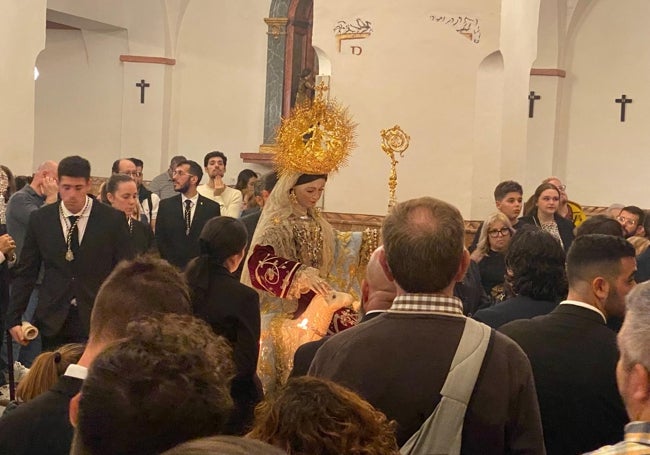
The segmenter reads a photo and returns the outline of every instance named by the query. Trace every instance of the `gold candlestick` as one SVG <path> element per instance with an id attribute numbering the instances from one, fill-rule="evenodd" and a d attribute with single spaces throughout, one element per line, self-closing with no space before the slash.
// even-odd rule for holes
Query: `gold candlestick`
<path id="1" fill-rule="evenodd" d="M 395 153 L 399 153 L 402 158 L 404 153 L 408 149 L 410 141 L 410 136 L 403 131 L 399 125 L 395 125 L 393 128 L 381 131 L 382 143 L 381 148 L 389 157 L 391 161 L 391 171 L 389 179 L 389 200 L 388 207 L 389 211 L 397 202 L 395 196 L 397 184 L 397 165 L 398 161 L 395 157 Z"/>

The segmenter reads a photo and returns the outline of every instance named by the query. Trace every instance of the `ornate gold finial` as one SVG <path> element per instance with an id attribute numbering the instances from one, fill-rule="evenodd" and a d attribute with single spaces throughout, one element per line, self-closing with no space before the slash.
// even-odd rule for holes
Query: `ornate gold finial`
<path id="1" fill-rule="evenodd" d="M 334 101 L 328 101 L 325 96 L 330 87 L 322 80 L 315 88 L 316 92 L 314 101 L 310 104 L 302 104 L 295 106 L 288 117 L 283 119 L 277 133 L 276 141 L 278 145 L 278 150 L 275 157 L 275 166 L 280 175 L 292 172 L 311 174 L 327 174 L 340 168 L 346 162 L 351 150 L 355 146 L 354 141 L 356 124 L 352 120 L 347 110 Z"/>
<path id="2" fill-rule="evenodd" d="M 399 125 L 395 125 L 393 128 L 381 131 L 382 143 L 382 150 L 388 155 L 391 160 L 391 173 L 389 179 L 389 189 L 390 193 L 388 206 L 389 210 L 397 203 L 395 195 L 397 184 L 397 165 L 398 161 L 395 157 L 395 153 L 399 153 L 402 158 L 404 153 L 408 149 L 410 141 L 410 136 L 403 131 Z"/>

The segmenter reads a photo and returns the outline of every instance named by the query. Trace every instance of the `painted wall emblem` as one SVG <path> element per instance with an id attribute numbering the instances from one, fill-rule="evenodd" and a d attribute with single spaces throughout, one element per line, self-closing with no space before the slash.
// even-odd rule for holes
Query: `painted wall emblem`
<path id="1" fill-rule="evenodd" d="M 431 21 L 452 27 L 459 33 L 477 45 L 480 41 L 481 33 L 478 19 L 467 16 L 457 16 L 449 15 L 435 14 L 430 16 Z"/>
<path id="2" fill-rule="evenodd" d="M 364 39 L 370 36 L 373 31 L 371 22 L 357 17 L 356 20 L 348 22 L 343 20 L 339 20 L 333 30 L 337 41 L 337 45 L 339 53 L 341 52 L 341 42 L 345 40 L 353 40 Z M 361 51 L 361 46 L 352 46 L 354 55 L 360 55 Z"/>

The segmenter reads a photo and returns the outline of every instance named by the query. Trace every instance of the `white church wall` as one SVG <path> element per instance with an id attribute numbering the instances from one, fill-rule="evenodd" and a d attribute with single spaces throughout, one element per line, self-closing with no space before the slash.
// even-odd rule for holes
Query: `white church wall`
<path id="1" fill-rule="evenodd" d="M 567 79 L 571 83 L 565 97 L 566 159 L 568 191 L 570 198 L 586 205 L 606 205 L 620 203 L 650 207 L 650 196 L 647 189 L 647 170 L 650 166 L 650 137 L 646 120 L 650 117 L 650 89 L 646 76 L 650 71 L 650 51 L 645 40 L 641 38 L 650 18 L 650 2 L 643 0 L 601 0 L 591 5 L 581 20 L 571 45 Z M 623 94 L 634 101 L 626 106 L 626 122 L 620 122 L 620 105 L 613 102 Z"/>
<path id="2" fill-rule="evenodd" d="M 225 180 L 229 184 L 234 183 L 238 173 L 245 167 L 264 172 L 268 169 L 259 166 L 244 164 L 239 157 L 240 152 L 256 152 L 263 139 L 267 28 L 262 18 L 267 17 L 270 2 L 255 0 L 239 0 L 235 2 L 216 2 L 212 0 L 194 0 L 188 4 L 179 33 L 174 80 L 172 107 L 173 128 L 170 139 L 170 152 L 181 154 L 202 164 L 204 155 L 211 150 L 221 150 L 229 159 Z"/>
<path id="3" fill-rule="evenodd" d="M 0 97 L 2 101 L 2 109 L 0 109 L 0 162 L 6 165 L 16 174 L 30 174 L 33 170 L 32 154 L 34 145 L 34 101 L 35 97 L 34 72 L 34 62 L 45 44 L 45 0 L 26 0 L 18 2 L 3 2 L 2 14 L 0 18 L 0 55 L 2 59 L 2 65 L 0 69 Z"/>
<path id="4" fill-rule="evenodd" d="M 121 64 L 117 56 L 127 51 L 126 31 L 105 32 L 48 29 L 46 47 L 40 55 L 37 62 L 41 75 L 36 83 L 34 163 L 38 163 L 48 159 L 58 159 L 75 154 L 90 158 L 94 175 L 104 176 L 109 175 L 112 161 L 120 156 L 123 78 Z"/>
<path id="5" fill-rule="evenodd" d="M 502 2 L 440 1 L 423 3 L 415 0 L 378 3 L 370 0 L 350 2 L 332 0 L 327 2 L 315 2 L 314 44 L 324 51 L 332 61 L 332 94 L 350 109 L 358 123 L 358 148 L 350 159 L 350 165 L 331 180 L 327 188 L 326 210 L 359 213 L 385 213 L 388 197 L 389 160 L 380 149 L 380 130 L 399 124 L 411 137 L 411 146 L 399 163 L 397 197 L 401 200 L 426 195 L 437 197 L 452 202 L 469 218 L 482 211 L 472 205 L 476 198 L 491 198 L 493 188 L 505 172 L 522 167 L 525 163 L 512 161 L 513 156 L 525 149 L 525 115 L 528 74 L 536 46 L 528 37 L 518 37 L 517 43 L 509 47 L 501 42 L 504 29 L 509 37 L 536 29 L 538 2 L 532 1 L 518 9 L 515 3 L 507 5 L 506 16 L 509 21 L 520 20 L 522 24 L 502 25 Z M 505 94 L 507 106 L 524 119 L 511 118 L 504 110 L 503 124 L 513 123 L 501 130 L 501 138 L 491 141 L 494 155 L 475 149 L 476 128 L 488 128 L 476 123 L 477 71 L 484 58 L 502 47 L 505 70 L 503 78 L 492 78 L 487 86 L 491 89 L 497 85 Z M 356 17 L 372 23 L 372 34 L 365 39 L 341 41 L 340 54 L 333 30 L 339 20 L 355 23 Z M 435 22 L 432 17 L 441 15 L 477 18 L 481 29 L 479 44 L 456 32 L 454 26 Z M 493 181 L 473 174 L 486 172 L 482 164 L 487 162 L 494 168 Z M 520 88 L 524 95 L 523 101 L 507 101 Z M 503 111 L 494 105 L 492 109 L 497 116 Z M 494 205 L 490 202 L 487 211 Z"/>

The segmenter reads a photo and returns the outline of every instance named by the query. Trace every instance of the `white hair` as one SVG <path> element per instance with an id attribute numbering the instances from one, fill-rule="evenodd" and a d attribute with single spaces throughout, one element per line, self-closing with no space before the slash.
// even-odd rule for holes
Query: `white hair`
<path id="1" fill-rule="evenodd" d="M 626 314 L 623 326 L 618 336 L 618 343 L 621 354 L 621 358 L 624 366 L 630 366 L 636 363 L 643 365 L 646 369 L 650 370 L 650 281 L 646 281 L 636 286 L 626 297 Z"/>

